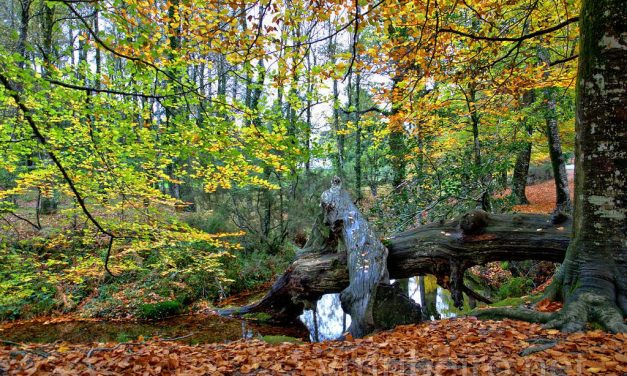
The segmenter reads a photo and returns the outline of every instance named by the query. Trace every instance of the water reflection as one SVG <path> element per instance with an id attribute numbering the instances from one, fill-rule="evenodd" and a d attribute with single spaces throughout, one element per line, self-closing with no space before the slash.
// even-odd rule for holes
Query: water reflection
<path id="1" fill-rule="evenodd" d="M 307 336 L 306 328 L 294 325 L 287 327 L 212 315 L 184 315 L 157 321 L 138 322 L 130 321 L 104 321 L 93 319 L 75 319 L 71 318 L 47 321 L 43 319 L 20 322 L 4 325 L 0 329 L 0 338 L 16 342 L 30 342 L 51 343 L 57 341 L 64 341 L 69 343 L 122 342 L 134 341 L 141 337 L 147 338 L 174 339 L 186 344 L 211 343 L 220 343 L 266 336 L 288 336 L 301 339 Z"/>
<path id="2" fill-rule="evenodd" d="M 305 324 L 309 331 L 311 341 L 315 342 L 338 339 L 347 329 L 350 325 L 350 315 L 344 313 L 340 304 L 339 294 L 325 294 L 318 301 L 316 305 L 316 310 L 305 310 L 299 319 Z M 425 292 L 424 281 L 420 282 L 419 277 L 408 278 L 407 285 L 407 290 L 409 297 L 425 308 L 425 312 L 432 320 L 442 318 L 449 318 L 456 316 L 449 291 L 438 286 L 436 288 L 428 287 Z"/>
<path id="3" fill-rule="evenodd" d="M 308 327 L 310 334 L 310 340 L 313 342 L 338 339 L 347 329 L 350 325 L 351 321 L 349 314 L 345 314 L 341 307 L 339 294 L 325 294 L 317 302 L 316 310 L 305 310 L 299 319 Z"/>

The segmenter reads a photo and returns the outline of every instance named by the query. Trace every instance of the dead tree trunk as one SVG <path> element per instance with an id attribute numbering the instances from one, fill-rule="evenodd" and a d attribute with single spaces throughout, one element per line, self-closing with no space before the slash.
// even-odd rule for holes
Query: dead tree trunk
<path id="1" fill-rule="evenodd" d="M 332 188 L 323 195 L 322 202 L 323 212 L 316 220 L 307 243 L 285 273 L 277 280 L 264 298 L 253 305 L 235 309 L 223 310 L 221 314 L 237 314 L 264 312 L 271 314 L 276 321 L 289 322 L 296 320 L 304 308 L 309 308 L 324 294 L 342 292 L 342 305 L 352 316 L 356 313 L 364 316 L 359 320 L 362 330 L 370 329 L 374 320 L 376 327 L 386 327 L 378 323 L 386 313 L 376 312 L 385 301 L 389 308 L 394 305 L 386 297 L 393 296 L 402 303 L 402 298 L 386 283 L 388 276 L 397 279 L 429 274 L 436 276 L 440 285 L 451 290 L 456 306 L 463 304 L 463 292 L 471 292 L 463 283 L 464 272 L 471 267 L 493 261 L 533 260 L 562 261 L 570 239 L 570 218 L 560 217 L 561 223 L 554 223 L 549 216 L 530 214 L 496 215 L 477 210 L 451 221 L 430 224 L 392 236 L 381 244 L 348 196 L 336 191 Z M 412 313 L 413 308 L 406 304 L 405 309 Z M 367 305 L 377 303 L 374 311 Z M 348 252 L 338 245 L 343 242 Z M 373 249 L 369 255 L 367 249 Z"/>
<path id="2" fill-rule="evenodd" d="M 389 277 L 387 269 L 387 262 L 388 250 L 375 235 L 368 223 L 355 205 L 346 191 L 341 188 L 341 181 L 337 177 L 333 179 L 331 188 L 322 194 L 321 203 L 325 219 L 325 224 L 342 239 L 346 249 L 349 284 L 340 294 L 340 298 L 344 311 L 350 314 L 352 319 L 350 331 L 353 336 L 360 337 L 372 331 L 374 327 L 373 310 L 377 286 L 381 283 L 389 284 Z"/>

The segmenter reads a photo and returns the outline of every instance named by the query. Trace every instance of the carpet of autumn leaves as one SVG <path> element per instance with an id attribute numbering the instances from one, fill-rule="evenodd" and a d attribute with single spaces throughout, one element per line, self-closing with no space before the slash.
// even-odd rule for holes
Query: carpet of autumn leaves
<path id="1" fill-rule="evenodd" d="M 555 184 L 553 179 L 527 186 L 525 190 L 526 196 L 529 202 L 527 205 L 518 205 L 514 206 L 514 211 L 525 213 L 531 213 L 544 214 L 551 213 L 555 208 L 556 199 Z M 570 170 L 568 173 L 569 191 L 571 199 L 574 199 L 574 171 Z"/>
<path id="2" fill-rule="evenodd" d="M 374 375 L 418 374 L 423 375 L 571 375 L 586 374 L 625 375 L 627 371 L 627 335 L 592 331 L 584 333 L 564 334 L 556 330 L 544 330 L 538 325 L 515 321 L 480 321 L 471 317 L 397 327 L 391 331 L 377 333 L 366 338 L 317 343 L 272 345 L 258 340 L 238 341 L 225 344 L 198 345 L 192 346 L 169 342 L 152 341 L 117 344 L 70 345 L 65 343 L 49 344 L 0 345 L 0 374 L 21 375 L 114 375 L 119 374 L 170 375 L 240 375 L 244 374 L 271 375 L 295 374 L 302 375 L 333 375 L 337 374 Z M 528 355 L 520 354 L 527 349 Z M 528 351 L 529 347 L 539 351 Z"/>

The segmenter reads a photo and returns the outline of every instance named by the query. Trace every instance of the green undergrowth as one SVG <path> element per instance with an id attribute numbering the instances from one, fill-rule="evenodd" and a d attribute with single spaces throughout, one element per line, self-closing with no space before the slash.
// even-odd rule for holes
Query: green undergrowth
<path id="1" fill-rule="evenodd" d="M 227 252 L 217 249 L 210 244 L 182 242 L 146 251 L 125 250 L 122 243 L 109 262 L 116 275 L 112 278 L 104 271 L 105 243 L 76 234 L 56 232 L 10 244 L 0 244 L 0 321 L 22 319 L 43 315 L 57 315 L 71 312 L 84 317 L 158 319 L 189 311 L 193 305 L 204 307 L 211 306 L 213 302 L 243 291 L 253 290 L 271 280 L 286 267 L 293 256 L 292 250 L 272 255 L 256 250 L 239 250 Z M 58 241 L 62 237 L 70 240 Z"/>
<path id="2" fill-rule="evenodd" d="M 530 300 L 528 300 L 528 297 L 510 297 L 498 301 L 493 303 L 488 306 L 493 307 L 499 307 L 518 306 L 530 303 Z"/>
<path id="3" fill-rule="evenodd" d="M 272 316 L 270 314 L 263 312 L 259 312 L 257 313 L 249 313 L 242 315 L 242 318 L 249 320 L 253 320 L 261 322 L 267 322 L 271 320 L 272 320 Z"/>
<path id="4" fill-rule="evenodd" d="M 158 303 L 142 304 L 139 306 L 139 310 L 138 317 L 145 320 L 153 320 L 162 319 L 176 315 L 182 312 L 184 308 L 183 304 L 178 301 L 174 300 L 172 301 L 163 301 Z"/>

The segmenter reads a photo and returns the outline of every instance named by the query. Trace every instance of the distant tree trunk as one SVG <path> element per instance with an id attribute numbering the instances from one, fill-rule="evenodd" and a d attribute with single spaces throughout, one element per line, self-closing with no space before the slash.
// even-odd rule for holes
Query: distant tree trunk
<path id="1" fill-rule="evenodd" d="M 30 9 L 32 4 L 32 0 L 20 0 L 19 4 L 21 9 L 20 16 L 19 32 L 18 39 L 17 48 L 17 52 L 25 61 L 26 57 L 26 47 L 28 36 L 28 32 L 30 16 Z M 21 68 L 25 67 L 24 61 L 22 61 L 17 64 Z"/>
<path id="2" fill-rule="evenodd" d="M 182 41 L 180 30 L 180 26 L 174 21 L 168 24 L 169 44 L 168 60 L 173 61 L 176 57 L 177 52 L 181 49 Z M 176 167 L 179 163 L 178 158 L 173 158 L 172 162 L 165 169 L 170 181 L 167 182 L 169 195 L 177 200 L 181 200 L 179 177 L 176 176 Z M 176 95 L 172 99 L 174 106 L 165 106 L 166 116 L 166 120 L 169 132 L 176 132 L 176 119 L 181 113 L 177 106 L 179 99 Z M 169 2 L 168 13 L 169 20 L 174 20 L 181 16 L 179 13 L 179 0 L 173 0 Z M 179 77 L 179 69 L 169 69 L 170 74 L 175 77 Z M 174 86 L 174 92 L 179 91 L 175 80 L 169 79 L 169 84 Z"/>
<path id="3" fill-rule="evenodd" d="M 55 6 L 44 2 L 41 6 L 41 14 L 42 42 L 43 64 L 43 77 L 49 77 L 50 73 L 52 70 L 54 62 L 52 58 L 54 49 L 53 42 L 53 36 L 54 18 Z M 37 209 L 40 212 L 36 214 L 53 214 L 57 212 L 59 203 L 58 196 L 54 189 L 47 195 L 42 195 Z"/>
<path id="4" fill-rule="evenodd" d="M 362 194 L 361 190 L 362 184 L 362 165 L 361 161 L 363 152 L 362 147 L 362 130 L 360 120 L 361 116 L 359 112 L 360 110 L 360 100 L 361 78 L 361 74 L 357 72 L 355 83 L 355 123 L 356 130 L 355 133 L 355 164 L 354 168 L 355 174 L 355 188 L 356 200 L 359 201 L 362 199 Z"/>
<path id="5" fill-rule="evenodd" d="M 544 113 L 546 125 L 546 130 L 548 145 L 556 191 L 556 206 L 555 210 L 566 213 L 570 213 L 572 209 L 568 183 L 568 177 L 565 165 L 558 128 L 557 113 L 557 92 L 555 88 L 548 87 L 543 90 L 545 109 Z M 540 60 L 547 65 L 550 63 L 550 56 L 547 50 L 543 48 L 539 48 L 538 53 Z"/>
<path id="6" fill-rule="evenodd" d="M 332 87 L 333 103 L 332 101 L 333 109 L 333 128 L 335 135 L 335 141 L 337 150 L 335 157 L 335 166 L 336 174 L 344 179 L 345 173 L 344 174 L 345 154 L 345 136 L 343 132 L 343 128 L 340 123 L 340 104 L 339 95 L 338 80 L 334 75 Z M 329 38 L 328 45 L 328 50 L 330 62 L 334 65 L 336 63 L 337 43 L 336 38 Z M 333 24 L 330 20 L 328 25 L 329 29 L 329 33 L 333 33 Z"/>
<path id="7" fill-rule="evenodd" d="M 568 182 L 568 178 L 561 146 L 561 142 L 557 125 L 555 89 L 549 88 L 544 90 L 547 98 L 546 109 L 546 129 L 553 174 L 556 188 L 556 210 L 561 211 L 566 213 L 570 213 L 572 207 L 570 197 Z"/>
<path id="8" fill-rule="evenodd" d="M 95 87 L 100 89 L 100 77 L 102 69 L 102 61 L 100 48 L 95 48 L 95 58 L 96 70 L 97 78 L 95 82 Z M 97 5 L 94 8 L 94 17 L 93 26 L 94 32 L 97 36 L 100 31 L 99 13 Z"/>
<path id="9" fill-rule="evenodd" d="M 469 101 L 468 106 L 470 110 L 471 123 L 472 127 L 473 145 L 474 163 L 477 168 L 480 168 L 482 164 L 481 147 L 479 135 L 479 121 L 480 123 L 479 115 L 476 109 L 476 91 L 473 86 L 469 90 Z"/>
<path id="10" fill-rule="evenodd" d="M 389 125 L 390 129 L 389 140 L 390 154 L 392 170 L 392 185 L 394 189 L 400 187 L 405 179 L 406 170 L 405 151 L 405 137 L 402 125 L 399 121 Z M 393 93 L 397 87 L 398 83 L 402 81 L 402 76 L 398 75 L 393 76 L 392 91 Z M 390 115 L 392 117 L 398 114 L 400 107 L 400 103 L 393 103 Z"/>
<path id="11" fill-rule="evenodd" d="M 460 88 L 465 97 L 466 103 L 470 116 L 470 121 L 472 129 L 473 139 L 473 158 L 474 162 L 476 183 L 481 191 L 479 206 L 484 210 L 488 212 L 491 210 L 491 189 L 490 191 L 491 176 L 483 176 L 482 154 L 479 129 L 480 120 L 480 116 L 476 106 L 477 95 L 476 84 L 471 83 L 467 89 L 460 85 Z"/>
<path id="12" fill-rule="evenodd" d="M 482 166 L 481 145 L 479 135 L 479 121 L 480 123 L 479 115 L 476 108 L 476 92 L 474 88 L 471 88 L 471 93 L 472 107 L 471 114 L 473 138 L 473 145 L 475 161 L 475 165 L 479 174 L 480 187 L 483 191 L 481 198 L 481 208 L 486 211 L 491 211 L 491 190 L 489 189 L 491 178 L 492 177 L 483 175 Z"/>
<path id="13" fill-rule="evenodd" d="M 587 321 L 596 321 L 612 332 L 627 332 L 624 319 L 627 315 L 627 195 L 626 185 L 627 161 L 627 92 L 625 88 L 627 81 L 627 10 L 624 0 L 584 0 L 580 14 L 580 38 L 576 104 L 575 196 L 573 239 L 568 249 L 564 262 L 554 278 L 554 283 L 549 291 L 560 295 L 566 304 L 557 317 L 549 326 L 560 327 L 565 331 L 583 330 Z"/>
<path id="14" fill-rule="evenodd" d="M 307 76 L 306 109 L 306 118 L 305 141 L 306 152 L 305 169 L 306 175 L 310 174 L 311 164 L 311 140 L 312 118 L 312 102 L 314 86 L 313 84 L 312 73 L 311 50 L 308 50 L 306 58 L 307 62 Z M 315 62 L 315 54 L 313 58 Z"/>
<path id="15" fill-rule="evenodd" d="M 341 129 L 340 121 L 340 117 L 339 108 L 340 104 L 339 99 L 338 80 L 333 78 L 333 120 L 334 128 L 336 133 L 337 155 L 337 165 L 336 169 L 339 176 L 344 177 L 345 151 L 345 136 L 343 132 L 344 131 L 343 126 Z"/>
<path id="16" fill-rule="evenodd" d="M 533 132 L 533 128 L 528 119 L 525 119 L 525 130 L 528 140 L 524 141 L 521 150 L 518 152 L 515 164 L 512 180 L 512 194 L 515 198 L 516 204 L 530 204 L 526 196 L 526 187 L 531 155 L 532 147 L 531 137 Z M 535 94 L 533 90 L 528 90 L 523 95 L 523 106 L 531 106 L 535 100 Z"/>

